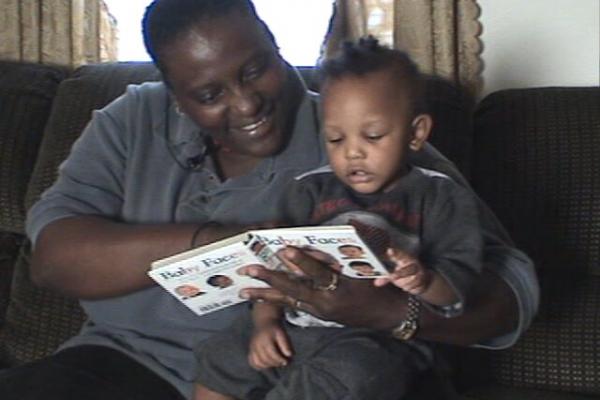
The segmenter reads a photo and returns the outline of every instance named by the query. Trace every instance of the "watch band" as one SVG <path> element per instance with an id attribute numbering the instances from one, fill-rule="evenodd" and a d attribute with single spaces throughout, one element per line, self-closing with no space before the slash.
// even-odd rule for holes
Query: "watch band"
<path id="1" fill-rule="evenodd" d="M 409 293 L 407 303 L 407 311 L 405 319 L 397 327 L 392 330 L 392 336 L 397 339 L 402 340 L 408 340 L 412 338 L 416 333 L 418 329 L 418 322 L 420 313 L 421 303 L 419 299 L 415 296 Z"/>

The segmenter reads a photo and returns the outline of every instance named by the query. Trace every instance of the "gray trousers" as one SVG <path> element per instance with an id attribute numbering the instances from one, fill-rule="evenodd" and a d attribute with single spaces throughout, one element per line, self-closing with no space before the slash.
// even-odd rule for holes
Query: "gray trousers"
<path id="1" fill-rule="evenodd" d="M 234 323 L 230 329 L 215 335 L 201 344 L 195 352 L 199 362 L 197 381 L 211 390 L 245 400 L 364 400 L 369 399 L 388 400 L 400 400 L 409 389 L 411 384 L 419 373 L 428 367 L 423 354 L 412 346 L 371 330 L 352 328 L 304 328 L 284 323 L 284 327 L 290 339 L 294 354 L 287 366 L 259 371 L 252 369 L 247 361 L 249 342 L 253 329 L 250 317 L 244 317 Z"/>

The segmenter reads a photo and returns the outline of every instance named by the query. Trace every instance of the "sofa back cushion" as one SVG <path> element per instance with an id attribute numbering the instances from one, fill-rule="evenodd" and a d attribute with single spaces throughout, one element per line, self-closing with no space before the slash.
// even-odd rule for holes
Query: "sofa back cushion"
<path id="1" fill-rule="evenodd" d="M 4 61 L 0 61 L 0 231 L 5 231 L 23 234 L 25 213 L 24 198 L 31 173 L 33 169 L 45 125 L 50 113 L 52 102 L 60 83 L 67 75 L 68 71 L 61 68 L 34 64 Z"/>
<path id="2" fill-rule="evenodd" d="M 502 384 L 568 391 L 586 394 L 600 394 L 600 262 L 600 96 L 600 88 L 538 88 L 497 92 L 484 99 L 476 113 L 475 120 L 474 185 L 506 226 L 520 248 L 524 249 L 533 259 L 537 267 L 542 292 L 540 310 L 531 328 L 512 349 L 492 353 L 494 375 Z"/>
<path id="3" fill-rule="evenodd" d="M 474 166 L 474 185 L 504 223 L 519 246 L 535 260 L 538 268 L 600 275 L 600 158 L 600 88 L 540 88 L 538 89 L 508 90 L 492 94 L 480 104 L 476 117 L 475 138 L 477 150 Z"/>

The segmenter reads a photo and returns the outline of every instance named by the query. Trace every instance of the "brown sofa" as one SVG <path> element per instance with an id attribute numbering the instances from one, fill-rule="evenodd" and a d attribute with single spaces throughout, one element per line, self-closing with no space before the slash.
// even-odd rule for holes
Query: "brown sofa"
<path id="1" fill-rule="evenodd" d="M 428 86 L 428 101 L 436 122 L 432 142 L 459 166 L 481 195 L 497 213 L 517 242 L 536 261 L 542 286 L 542 305 L 535 324 L 513 349 L 496 352 L 452 349 L 460 363 L 448 370 L 465 399 L 585 399 L 600 395 L 600 265 L 600 162 L 595 160 L 600 153 L 600 88 L 544 88 L 509 90 L 492 94 L 476 105 L 458 89 L 442 80 L 431 79 Z M 25 211 L 55 179 L 57 168 L 95 109 L 102 107 L 124 90 L 126 84 L 159 79 L 159 75 L 149 63 L 102 64 L 85 66 L 73 71 L 52 67 L 0 61 L 0 367 L 6 368 L 39 358 L 51 352 L 66 338 L 76 333 L 84 317 L 76 302 L 32 285 L 28 275 L 29 248 L 23 229 Z M 310 79 L 312 70 L 303 68 L 302 73 Z"/>

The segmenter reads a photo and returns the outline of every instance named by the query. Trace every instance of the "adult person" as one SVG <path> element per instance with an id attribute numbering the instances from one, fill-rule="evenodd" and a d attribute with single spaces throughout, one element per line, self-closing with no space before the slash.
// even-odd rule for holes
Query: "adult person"
<path id="1" fill-rule="evenodd" d="M 318 139 L 318 116 L 315 98 L 307 92 L 296 72 L 281 58 L 273 37 L 248 0 L 156 0 L 148 7 L 143 23 L 146 46 L 165 81 L 129 87 L 124 95 L 95 114 L 60 169 L 58 180 L 30 211 L 26 228 L 34 246 L 31 271 L 34 282 L 81 300 L 89 319 L 79 334 L 64 344 L 54 356 L 0 374 L 0 398 L 5 400 L 56 399 L 190 399 L 195 366 L 193 345 L 229 325 L 248 302 L 198 318 L 145 274 L 153 260 L 222 238 L 247 226 L 278 218 L 277 210 L 266 206 L 279 197 L 287 180 L 326 161 Z M 535 308 L 535 277 L 526 257 L 506 246 L 490 251 L 489 257 L 502 279 L 494 272 L 485 273 L 481 286 L 486 288 L 480 307 L 451 322 L 424 312 L 419 335 L 426 338 L 452 343 L 474 343 L 497 337 L 509 344 L 527 325 Z M 338 290 L 326 292 L 334 300 L 330 311 L 322 302 L 324 293 L 309 287 L 297 287 L 280 275 L 267 276 L 261 269 L 250 268 L 250 272 L 272 282 L 279 290 L 246 293 L 282 301 L 299 298 L 325 318 L 339 319 L 341 323 L 390 330 L 406 316 L 406 300 L 381 289 L 341 281 Z M 322 267 L 312 257 L 292 250 L 291 258 L 310 275 Z M 432 149 L 422 156 L 429 164 L 453 167 Z M 368 312 L 361 314 L 361 304 L 368 304 Z M 342 303 L 348 307 L 345 311 L 333 305 Z M 315 275 L 315 281 L 329 278 Z"/>

